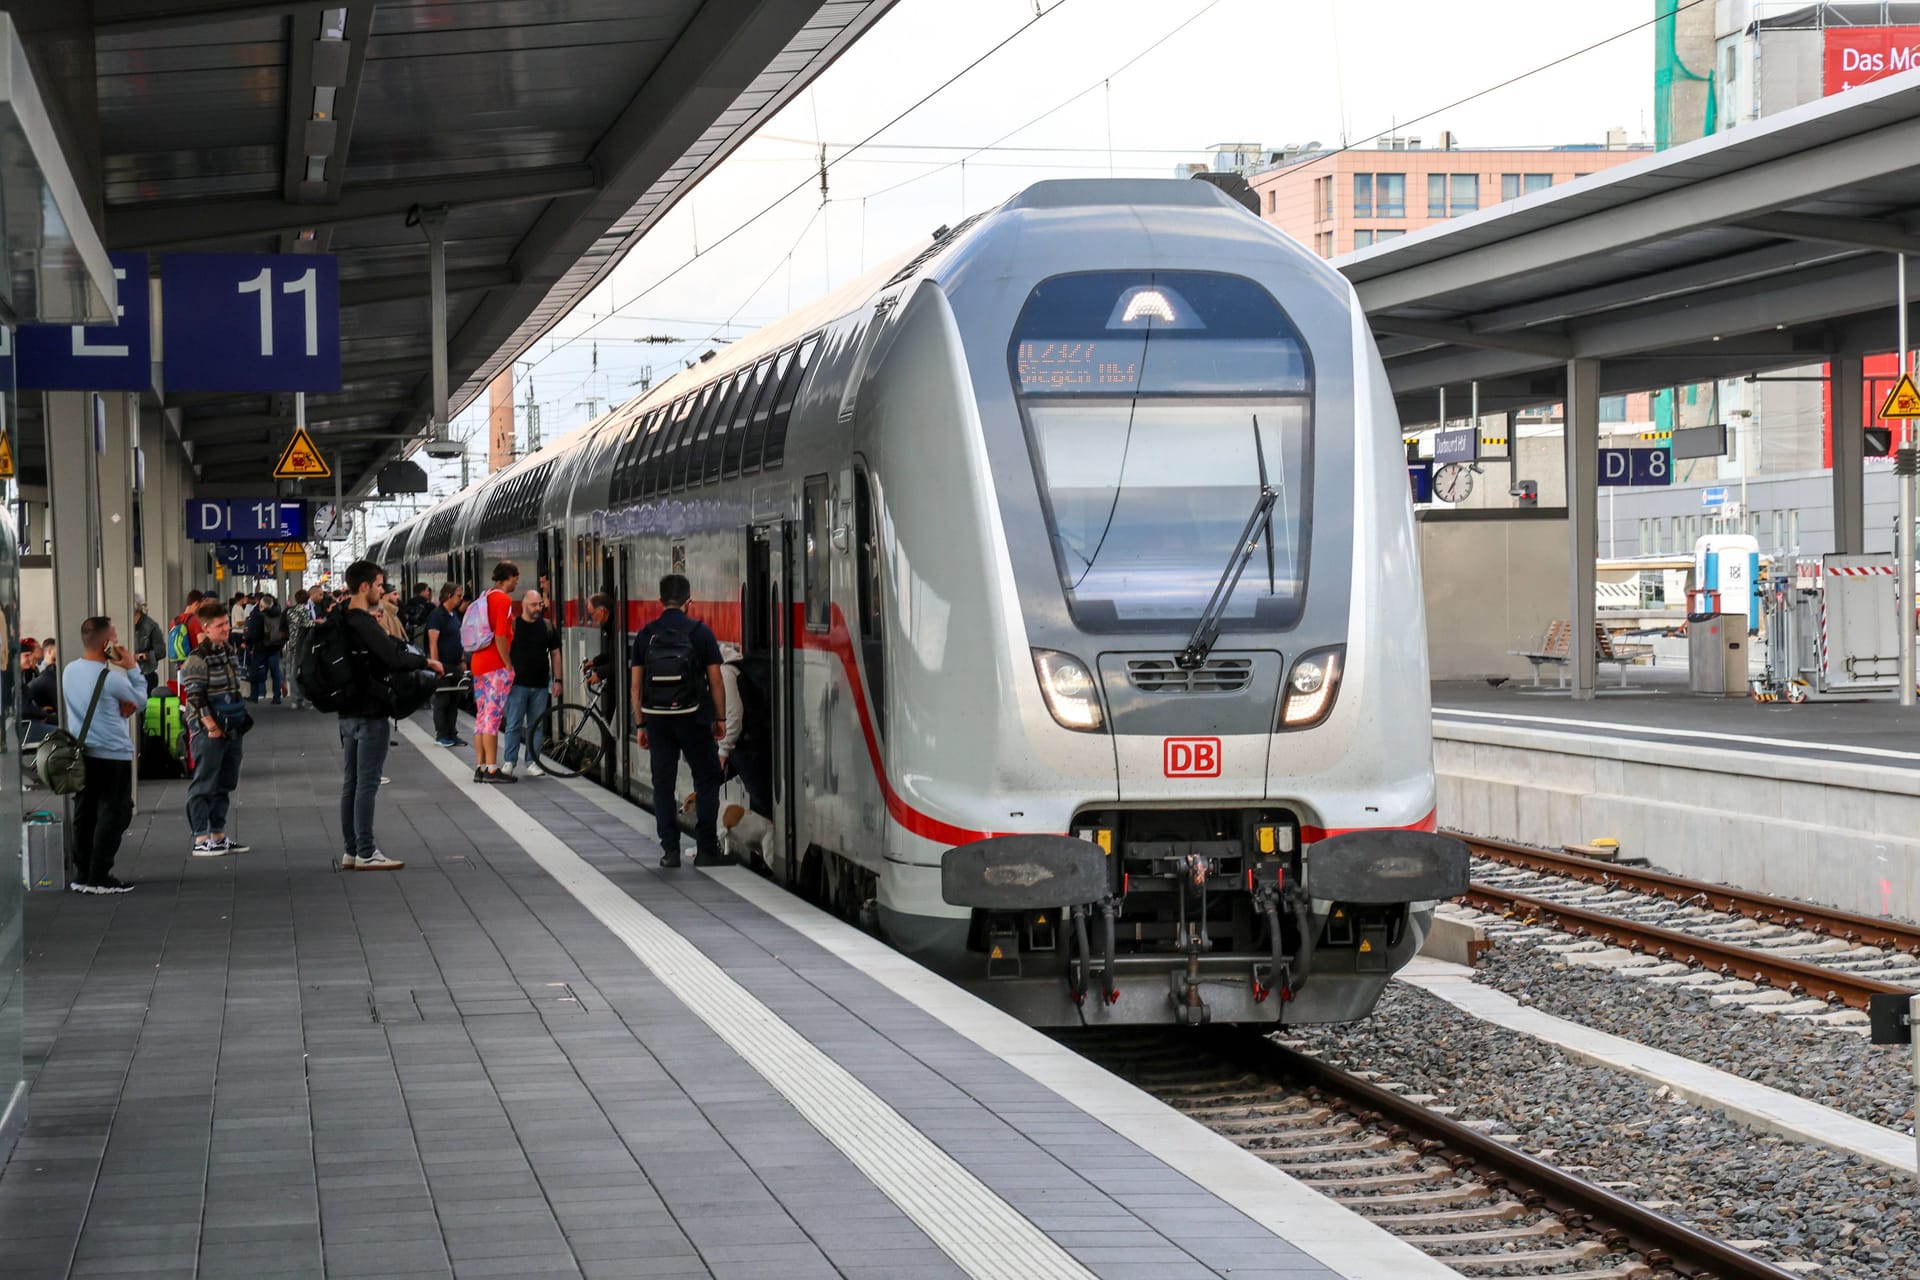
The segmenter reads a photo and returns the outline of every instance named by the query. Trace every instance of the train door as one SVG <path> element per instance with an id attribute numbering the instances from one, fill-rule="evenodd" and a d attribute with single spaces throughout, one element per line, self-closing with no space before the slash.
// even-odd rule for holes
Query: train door
<path id="1" fill-rule="evenodd" d="M 800 875 L 798 794 L 796 786 L 796 739 L 793 714 L 796 703 L 798 646 L 794 631 L 793 593 L 798 526 L 790 519 L 776 527 L 768 526 L 755 544 L 757 561 L 765 606 L 765 628 L 771 685 L 773 770 L 774 854 L 783 863 L 779 869 L 789 887 L 798 888 Z"/>
<path id="2" fill-rule="evenodd" d="M 609 581 L 609 593 L 616 602 L 616 626 L 617 646 L 622 656 L 616 663 L 619 679 L 616 701 L 618 709 L 612 719 L 617 728 L 620 744 L 617 754 L 618 770 L 617 791 L 630 800 L 634 793 L 637 744 L 628 722 L 630 699 L 627 694 L 631 679 L 625 659 L 630 652 L 633 639 L 632 552 L 629 546 L 622 544 L 616 550 L 610 549 L 602 556 Z"/>

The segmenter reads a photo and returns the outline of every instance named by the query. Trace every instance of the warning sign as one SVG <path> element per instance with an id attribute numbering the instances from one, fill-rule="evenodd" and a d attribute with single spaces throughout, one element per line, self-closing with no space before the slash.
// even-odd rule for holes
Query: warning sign
<path id="1" fill-rule="evenodd" d="M 1879 415 L 1882 419 L 1909 419 L 1920 418 L 1920 388 L 1917 388 L 1910 374 L 1903 373 L 1900 379 L 1893 389 Z"/>
<path id="2" fill-rule="evenodd" d="M 280 570 L 285 573 L 296 573 L 305 571 L 308 566 L 308 559 L 307 554 L 303 546 L 297 546 L 280 553 Z"/>
<path id="3" fill-rule="evenodd" d="M 9 436 L 4 432 L 0 430 L 0 479 L 14 479 L 16 470 L 14 455 Z"/>
<path id="4" fill-rule="evenodd" d="M 333 473 L 305 428 L 297 428 L 293 438 L 286 447 L 272 473 L 273 479 L 329 478 Z"/>

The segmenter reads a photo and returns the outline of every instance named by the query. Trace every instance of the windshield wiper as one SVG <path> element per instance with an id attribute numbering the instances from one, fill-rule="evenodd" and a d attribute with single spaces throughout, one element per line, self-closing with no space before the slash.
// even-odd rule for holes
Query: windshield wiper
<path id="1" fill-rule="evenodd" d="M 1269 596 L 1276 594 L 1274 537 L 1271 511 L 1274 504 L 1270 503 L 1264 521 L 1264 542 L 1269 582 Z M 1260 482 L 1263 492 L 1270 488 L 1257 414 L 1252 416 L 1256 454 Z"/>
<path id="2" fill-rule="evenodd" d="M 1255 530 L 1268 518 L 1278 496 L 1263 479 L 1259 496 L 1226 567 L 1188 644 L 1175 659 L 1177 665 L 1184 670 L 1195 670 L 1202 666 L 1217 640 L 1225 611 L 1256 545 Z"/>

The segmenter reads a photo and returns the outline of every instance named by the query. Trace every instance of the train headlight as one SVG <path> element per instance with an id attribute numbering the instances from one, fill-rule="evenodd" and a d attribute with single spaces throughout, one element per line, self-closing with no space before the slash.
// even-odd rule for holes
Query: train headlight
<path id="1" fill-rule="evenodd" d="M 1282 715 L 1282 729 L 1310 728 L 1324 720 L 1332 708 L 1340 681 L 1343 650 L 1337 647 L 1306 654 L 1295 661 L 1287 683 Z"/>
<path id="2" fill-rule="evenodd" d="M 1104 726 L 1096 682 L 1086 666 L 1074 657 L 1057 651 L 1034 649 L 1033 657 L 1041 688 L 1050 713 L 1060 726 L 1077 731 L 1098 731 Z"/>

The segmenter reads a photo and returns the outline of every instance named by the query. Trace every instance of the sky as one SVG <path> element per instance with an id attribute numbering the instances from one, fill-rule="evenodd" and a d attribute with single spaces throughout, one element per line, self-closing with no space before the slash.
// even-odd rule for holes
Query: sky
<path id="1" fill-rule="evenodd" d="M 1635 142 L 1651 139 L 1653 41 L 1648 0 L 901 0 L 868 33 L 685 198 L 585 300 L 516 364 L 517 429 L 524 446 L 529 385 L 547 442 L 577 428 L 711 349 L 774 320 L 887 258 L 925 245 L 931 230 L 997 204 L 1031 183 L 1056 176 L 1174 176 L 1177 164 L 1204 161 L 1215 142 L 1358 144 L 1395 129 L 1431 141 L 1447 129 L 1464 148 L 1599 143 L 1617 125 Z M 485 396 L 454 419 L 453 434 L 473 437 L 473 479 L 484 473 Z M 432 464 L 434 497 L 459 486 L 459 464 Z M 373 534 L 410 508 L 389 505 L 371 521 Z M 914 103 L 984 54 L 989 56 L 919 106 Z M 821 142 L 829 162 L 824 205 L 818 175 Z M 909 107 L 913 110 L 856 150 L 862 141 Z"/>

